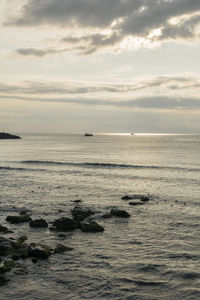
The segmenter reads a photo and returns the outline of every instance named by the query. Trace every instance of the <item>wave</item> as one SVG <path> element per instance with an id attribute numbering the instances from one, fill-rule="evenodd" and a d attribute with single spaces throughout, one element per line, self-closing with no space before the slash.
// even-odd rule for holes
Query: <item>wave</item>
<path id="1" fill-rule="evenodd" d="M 78 167 L 105 168 L 109 168 L 128 169 L 148 169 L 167 170 L 185 171 L 196 172 L 200 172 L 200 168 L 187 168 L 183 167 L 167 166 L 158 166 L 138 165 L 123 164 L 107 163 L 89 163 L 91 162 L 79 163 L 67 162 L 53 161 L 28 160 L 24 161 L 17 162 L 20 163 L 24 164 L 43 165 L 52 165 L 71 166 Z"/>
<path id="2" fill-rule="evenodd" d="M 11 167 L 5 166 L 0 166 L 0 170 L 9 171 L 45 171 L 45 169 L 39 169 L 41 170 L 36 169 L 24 168 Z"/>

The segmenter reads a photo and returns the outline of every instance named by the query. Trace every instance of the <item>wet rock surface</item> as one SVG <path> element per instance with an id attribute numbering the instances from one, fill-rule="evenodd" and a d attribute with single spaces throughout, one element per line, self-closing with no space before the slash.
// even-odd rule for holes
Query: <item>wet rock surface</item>
<path id="1" fill-rule="evenodd" d="M 53 223 L 53 227 L 57 228 L 56 229 L 56 230 L 61 231 L 69 231 L 73 230 L 77 228 L 77 224 L 73 219 L 65 217 L 63 217 L 58 219 Z"/>
<path id="2" fill-rule="evenodd" d="M 110 215 L 117 217 L 128 218 L 130 217 L 130 214 L 124 210 L 117 209 L 113 208 L 112 210 L 111 208 Z"/>
<path id="3" fill-rule="evenodd" d="M 46 220 L 42 219 L 37 219 L 35 220 L 31 220 L 29 223 L 30 227 L 42 228 L 43 227 L 48 227 L 48 222 L 47 224 Z"/>

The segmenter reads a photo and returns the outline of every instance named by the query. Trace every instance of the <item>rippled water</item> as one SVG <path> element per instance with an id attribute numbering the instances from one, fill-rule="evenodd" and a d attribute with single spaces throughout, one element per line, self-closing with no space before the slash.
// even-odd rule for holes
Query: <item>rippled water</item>
<path id="1" fill-rule="evenodd" d="M 11 280 L 7 285 L 0 288 L 0 299 L 40 299 L 44 300 L 65 299 L 184 299 L 200 299 L 200 240 L 199 236 L 200 222 L 200 198 L 199 194 L 200 174 L 200 136 L 134 136 L 95 135 L 91 138 L 78 135 L 22 135 L 23 140 L 0 140 L 0 208 L 1 224 L 14 230 L 14 237 L 26 234 L 29 242 L 42 242 L 54 247 L 59 242 L 75 249 L 63 255 L 55 255 L 46 260 L 35 264 L 27 260 L 23 262 L 29 271 L 27 275 L 10 276 Z M 78 230 L 67 233 L 67 238 L 60 238 L 58 233 L 51 232 L 47 229 L 37 230 L 30 229 L 27 224 L 19 225 L 6 224 L 5 218 L 8 214 L 15 213 L 25 208 L 31 210 L 33 218 L 43 217 L 49 222 L 63 216 L 69 216 L 76 199 L 82 199 L 82 207 L 89 207 L 96 212 L 95 218 L 106 230 L 102 233 L 83 233 Z M 120 198 L 127 194 L 150 194 L 152 199 L 149 203 L 134 208 Z M 102 220 L 102 213 L 108 212 L 112 206 L 127 210 L 132 216 L 128 219 L 115 218 Z"/>

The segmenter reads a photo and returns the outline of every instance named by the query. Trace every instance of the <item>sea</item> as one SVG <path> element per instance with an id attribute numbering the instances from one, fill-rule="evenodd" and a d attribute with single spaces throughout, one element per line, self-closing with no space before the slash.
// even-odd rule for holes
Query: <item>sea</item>
<path id="1" fill-rule="evenodd" d="M 27 272 L 7 273 L 10 280 L 6 285 L 0 287 L 0 300 L 7 300 L 69 300 L 103 299 L 130 300 L 200 300 L 200 135 L 183 135 L 95 134 L 87 138 L 82 134 L 21 134 L 22 140 L 0 140 L 0 223 L 14 232 L 6 236 L 16 238 L 26 234 L 29 243 L 41 243 L 54 247 L 59 243 L 74 249 L 63 254 L 52 255 L 46 260 L 40 260 L 35 265 L 30 259 L 20 260 Z M 104 232 L 96 233 L 83 233 L 78 229 L 61 235 L 48 229 L 31 229 L 27 223 L 23 224 L 13 225 L 6 222 L 6 216 L 16 214 L 22 210 L 29 210 L 33 219 L 44 218 L 49 224 L 61 217 L 71 217 L 71 211 L 76 205 L 75 200 L 82 200 L 79 207 L 92 209 L 96 213 L 92 217 L 96 222 L 104 227 Z M 136 194 L 149 195 L 150 201 L 140 206 L 131 206 L 128 200 L 121 200 L 123 196 Z M 102 215 L 109 212 L 111 208 L 126 210 L 131 216 L 127 218 L 114 217 L 103 220 Z"/>

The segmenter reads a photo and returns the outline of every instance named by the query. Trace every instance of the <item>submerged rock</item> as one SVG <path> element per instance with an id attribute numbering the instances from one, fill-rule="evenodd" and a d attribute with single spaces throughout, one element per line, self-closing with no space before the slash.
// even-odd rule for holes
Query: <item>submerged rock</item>
<path id="1" fill-rule="evenodd" d="M 9 223 L 15 224 L 27 222 L 31 221 L 31 217 L 29 215 L 25 214 L 21 214 L 21 215 L 12 216 L 8 216 L 6 217 L 6 221 L 11 222 Z"/>
<path id="2" fill-rule="evenodd" d="M 148 196 L 142 196 L 141 199 L 142 202 L 148 202 L 150 200 Z"/>
<path id="3" fill-rule="evenodd" d="M 10 254 L 13 250 L 16 243 L 13 241 L 9 239 L 3 238 L 5 237 L 0 237 L 0 255 L 6 255 Z"/>
<path id="4" fill-rule="evenodd" d="M 13 261 L 4 261 L 3 265 L 0 267 L 0 273 L 3 274 L 11 271 L 13 267 L 14 269 L 15 265 L 15 262 Z"/>
<path id="5" fill-rule="evenodd" d="M 57 228 L 56 229 L 56 230 L 61 231 L 69 231 L 73 230 L 77 228 L 77 223 L 72 219 L 65 217 L 63 217 L 58 219 L 53 223 L 53 227 Z"/>
<path id="6" fill-rule="evenodd" d="M 84 232 L 100 232 L 104 231 L 104 228 L 100 225 L 97 223 L 93 221 L 86 223 L 80 223 L 80 229 Z"/>
<path id="7" fill-rule="evenodd" d="M 5 275 L 1 274 L 0 275 L 0 286 L 2 286 L 6 284 L 9 280 Z"/>
<path id="8" fill-rule="evenodd" d="M 0 232 L 4 232 L 8 231 L 8 228 L 5 227 L 0 225 Z"/>
<path id="9" fill-rule="evenodd" d="M 31 257 L 37 258 L 46 259 L 51 255 L 53 250 L 49 246 L 43 245 L 39 245 L 41 246 L 34 246 L 36 247 L 31 246 L 29 247 L 28 256 Z"/>
<path id="10" fill-rule="evenodd" d="M 89 209 L 81 209 L 80 207 L 76 207 L 72 210 L 72 214 L 74 219 L 75 220 L 79 222 L 83 221 L 85 219 L 91 215 L 92 215 L 95 213 Z"/>
<path id="11" fill-rule="evenodd" d="M 38 227 L 36 228 L 44 227 L 48 227 L 48 222 L 47 224 L 46 220 L 42 219 L 35 219 L 37 220 L 33 220 L 29 222 L 30 227 Z"/>
<path id="12" fill-rule="evenodd" d="M 54 250 L 54 254 L 61 254 L 67 251 L 70 251 L 74 249 L 70 247 L 66 247 L 66 246 L 61 244 L 57 244 L 56 248 Z"/>
<path id="13" fill-rule="evenodd" d="M 115 208 L 111 209 L 110 214 L 114 216 L 126 218 L 130 217 L 130 214 L 124 210 L 114 209 Z"/>

